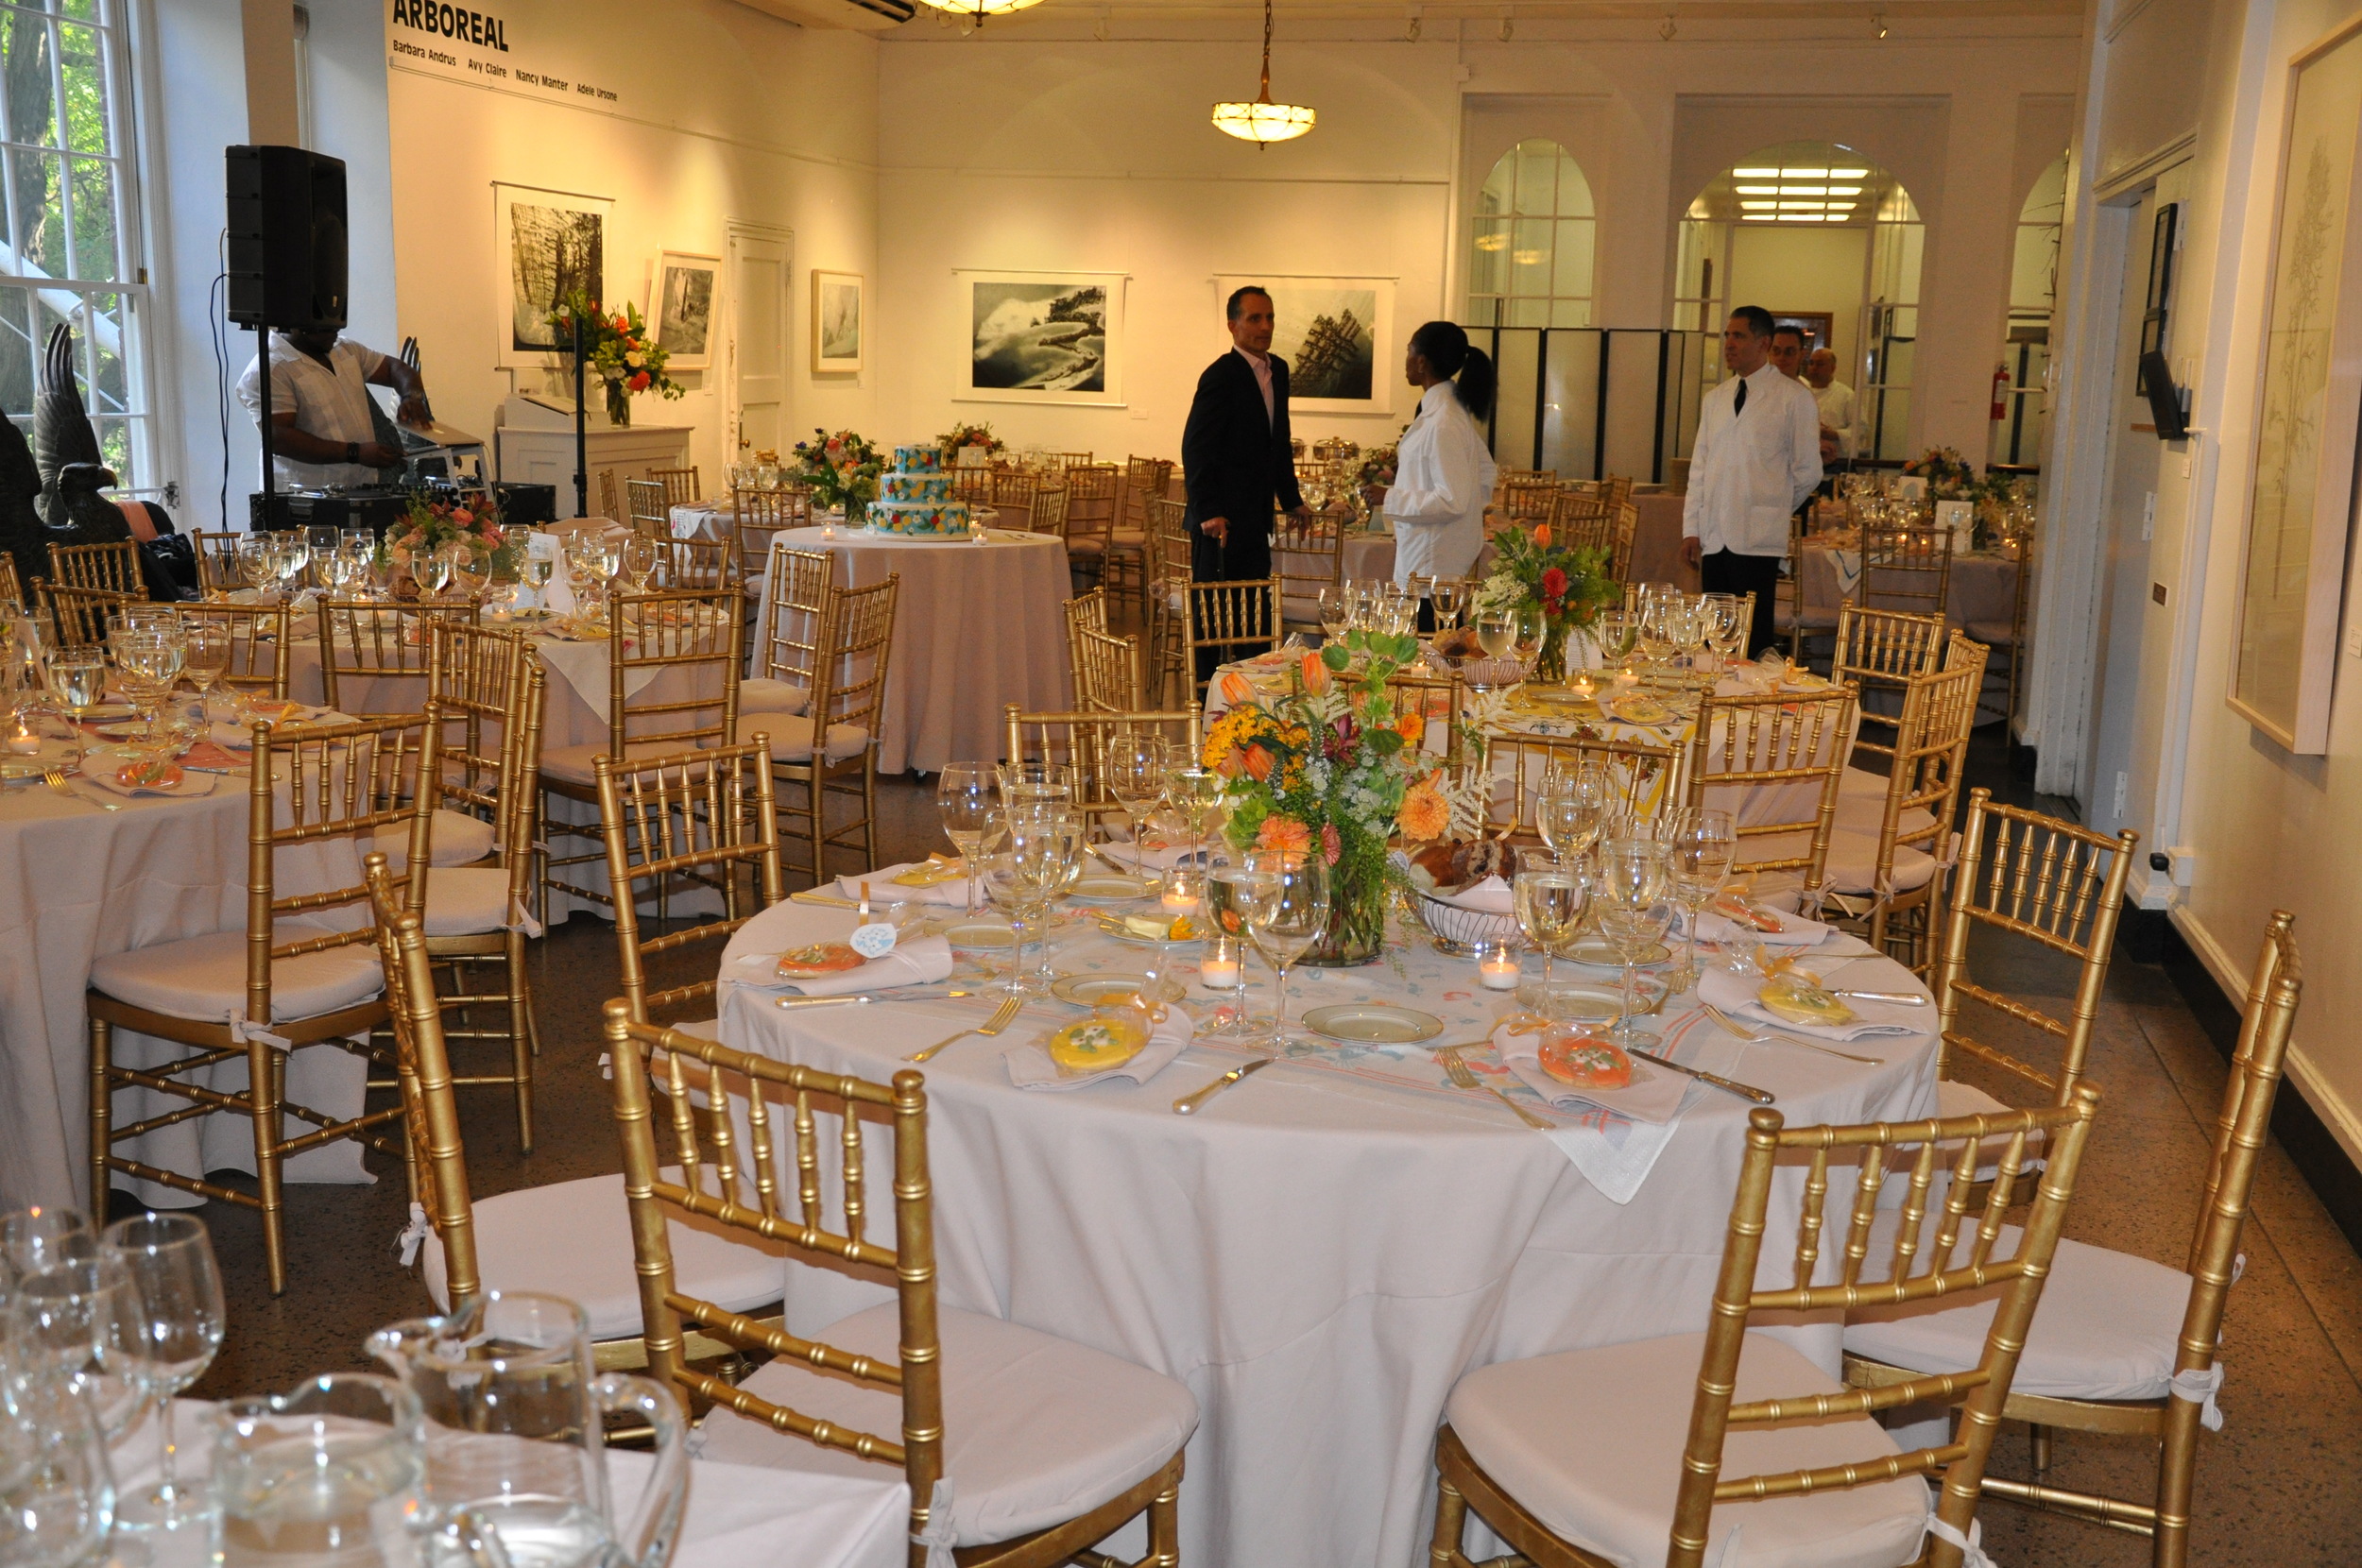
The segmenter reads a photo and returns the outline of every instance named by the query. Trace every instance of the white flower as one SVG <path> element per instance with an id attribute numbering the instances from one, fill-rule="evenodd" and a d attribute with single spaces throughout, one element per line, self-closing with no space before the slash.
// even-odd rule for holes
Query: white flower
<path id="1" fill-rule="evenodd" d="M 635 370 L 645 366 L 645 356 L 643 352 L 636 350 L 625 353 L 625 364 Z"/>

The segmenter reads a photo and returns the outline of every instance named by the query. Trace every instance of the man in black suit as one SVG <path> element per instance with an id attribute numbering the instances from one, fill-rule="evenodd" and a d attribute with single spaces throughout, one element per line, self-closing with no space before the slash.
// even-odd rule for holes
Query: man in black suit
<path id="1" fill-rule="evenodd" d="M 1296 485 L 1291 439 L 1287 365 L 1269 351 L 1275 329 L 1275 305 L 1268 292 L 1249 285 L 1231 294 L 1225 309 L 1234 346 L 1202 373 L 1185 429 L 1182 450 L 1188 502 L 1186 519 L 1192 539 L 1192 578 L 1198 582 L 1258 580 L 1272 576 L 1271 527 L 1275 503 L 1296 517 L 1309 517 Z M 1207 656 L 1197 678 L 1208 679 L 1214 660 Z"/>

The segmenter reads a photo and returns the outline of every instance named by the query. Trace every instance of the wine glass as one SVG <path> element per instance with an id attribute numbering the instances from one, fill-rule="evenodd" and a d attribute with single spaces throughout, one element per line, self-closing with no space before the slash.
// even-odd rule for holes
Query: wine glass
<path id="1" fill-rule="evenodd" d="M 1669 892 L 1685 914 L 1685 943 L 1681 963 L 1669 984 L 1674 991 L 1686 990 L 1697 981 L 1697 925 L 1703 909 L 1720 893 L 1737 852 L 1737 831 L 1732 812 L 1717 809 L 1690 809 L 1674 813 L 1668 838 L 1666 858 Z"/>
<path id="2" fill-rule="evenodd" d="M 1481 609 L 1476 615 L 1474 628 L 1480 647 L 1488 657 L 1497 659 L 1506 657 L 1516 641 L 1516 617 L 1514 611 L 1503 608 Z"/>
<path id="3" fill-rule="evenodd" d="M 99 1243 L 86 1215 L 76 1209 L 52 1205 L 37 1205 L 0 1216 L 0 1294 L 17 1279 L 74 1259 L 96 1257 Z"/>
<path id="4" fill-rule="evenodd" d="M 1326 930 L 1331 896 L 1329 869 L 1318 854 L 1270 850 L 1250 851 L 1244 858 L 1246 877 L 1234 887 L 1254 945 L 1276 972 L 1274 1021 L 1266 1048 L 1275 1052 L 1286 1047 L 1287 972 Z"/>
<path id="5" fill-rule="evenodd" d="M 336 553 L 340 543 L 339 531 L 335 527 L 328 525 L 315 525 L 306 529 L 302 536 L 307 547 L 306 556 L 307 564 L 324 567 L 326 562 Z M 315 573 L 315 587 L 327 587 L 321 574 Z"/>
<path id="6" fill-rule="evenodd" d="M 971 917 L 977 913 L 979 890 L 977 862 L 984 838 L 991 827 L 995 809 L 993 771 L 986 764 L 964 761 L 948 763 L 939 774 L 936 801 L 943 827 L 953 845 L 960 852 L 967 874 L 967 912 Z"/>
<path id="7" fill-rule="evenodd" d="M 657 540 L 643 537 L 634 537 L 622 549 L 621 569 L 630 581 L 632 593 L 646 593 L 648 581 L 655 573 L 659 563 L 660 550 Z"/>
<path id="8" fill-rule="evenodd" d="M 1593 896 L 1600 928 L 1621 965 L 1622 1010 L 1611 1036 L 1620 1045 L 1634 1045 L 1649 1037 L 1635 1026 L 1635 975 L 1637 966 L 1661 941 L 1670 921 L 1671 908 L 1665 900 L 1667 858 L 1665 846 L 1652 837 L 1619 836 L 1604 839 L 1597 850 Z"/>
<path id="9" fill-rule="evenodd" d="M 1144 835 L 1148 817 L 1163 800 L 1168 756 L 1165 741 L 1156 735 L 1133 733 L 1116 736 L 1107 741 L 1101 764 L 1102 783 L 1126 815 L 1133 838 L 1136 869 L 1144 869 Z"/>
<path id="10" fill-rule="evenodd" d="M 309 541 L 299 534 L 289 532 L 279 537 L 274 560 L 274 569 L 278 576 L 282 597 L 289 597 L 296 580 L 304 573 L 310 564 L 311 553 Z"/>
<path id="11" fill-rule="evenodd" d="M 1723 595 L 1716 597 L 1713 605 L 1714 614 L 1707 631 L 1707 642 L 1718 662 L 1718 667 L 1729 664 L 1744 647 L 1752 631 L 1747 601 L 1743 596 Z"/>
<path id="12" fill-rule="evenodd" d="M 1544 640 L 1547 627 L 1543 612 L 1538 605 L 1528 605 L 1519 606 L 1515 615 L 1512 653 L 1519 661 L 1531 664 L 1538 655 Z"/>
<path id="13" fill-rule="evenodd" d="M 1565 854 L 1543 856 L 1529 852 L 1521 857 L 1513 885 L 1513 903 L 1519 929 L 1542 958 L 1541 994 L 1537 1012 L 1546 1018 L 1556 1017 L 1556 1005 L 1551 987 L 1552 950 L 1573 936 L 1585 907 L 1586 884 L 1577 861 Z"/>
<path id="14" fill-rule="evenodd" d="M 49 673 L 52 692 L 60 707 L 77 724 L 84 723 L 103 698 L 107 667 L 105 656 L 94 649 L 62 649 L 50 658 Z"/>
<path id="15" fill-rule="evenodd" d="M 1318 598 L 1318 616 L 1326 640 L 1333 641 L 1343 638 L 1352 625 L 1354 591 L 1348 587 L 1340 585 L 1326 585 L 1320 588 Z"/>
<path id="16" fill-rule="evenodd" d="M 148 1213 L 113 1223 L 102 1235 L 102 1250 L 124 1265 L 141 1300 L 138 1349 L 126 1370 L 162 1407 L 159 1419 L 161 1478 L 155 1485 L 118 1499 L 119 1509 L 131 1521 L 171 1527 L 201 1514 L 207 1508 L 206 1492 L 200 1488 L 182 1489 L 177 1478 L 172 1399 L 209 1367 L 225 1337 L 225 1311 L 221 1279 L 206 1227 L 192 1215 Z"/>
<path id="17" fill-rule="evenodd" d="M 12 1290 L 6 1322 L 19 1371 L 69 1383 L 87 1400 L 108 1440 L 114 1441 L 134 1426 L 146 1406 L 145 1390 L 127 1372 L 137 1360 L 141 1345 L 142 1299 L 122 1261 L 98 1251 L 97 1239 L 85 1229 L 77 1237 L 84 1250 L 71 1258 L 53 1255 L 49 1266 L 22 1273 Z"/>
<path id="18" fill-rule="evenodd" d="M 448 547 L 434 547 L 413 557 L 412 571 L 425 595 L 430 598 L 439 598 L 446 592 L 454 573 L 454 562 Z"/>
<path id="19" fill-rule="evenodd" d="M 454 571 L 463 595 L 473 603 L 481 604 L 490 586 L 492 571 L 491 552 L 462 544 L 449 546 L 453 553 Z"/>
<path id="20" fill-rule="evenodd" d="M 1221 801 L 1224 782 L 1221 775 L 1185 758 L 1179 765 L 1169 765 L 1165 774 L 1165 797 L 1172 808 L 1182 815 L 1190 834 L 1190 847 L 1188 864 L 1193 868 L 1200 864 L 1202 839 L 1207 823 Z"/>
<path id="21" fill-rule="evenodd" d="M 0 1553 L 11 1568 L 82 1568 L 98 1555 L 116 1519 L 117 1498 L 102 1426 L 84 1391 L 67 1379 L 13 1374 L 0 1375 Z"/>
<path id="22" fill-rule="evenodd" d="M 1430 596 L 1436 626 L 1439 632 L 1453 630 L 1458 626 L 1463 604 L 1463 585 L 1459 579 L 1437 577 L 1432 582 Z"/>
<path id="23" fill-rule="evenodd" d="M 1618 609 L 1603 613 L 1594 622 L 1593 636 L 1603 660 L 1620 673 L 1626 671 L 1637 645 L 1639 633 L 1639 619 L 1630 611 Z"/>
<path id="24" fill-rule="evenodd" d="M 1582 857 L 1597 840 L 1614 795 L 1613 780 L 1603 767 L 1588 762 L 1571 771 L 1555 771 L 1546 775 L 1536 800 L 1536 827 L 1552 853 L 1564 859 Z"/>

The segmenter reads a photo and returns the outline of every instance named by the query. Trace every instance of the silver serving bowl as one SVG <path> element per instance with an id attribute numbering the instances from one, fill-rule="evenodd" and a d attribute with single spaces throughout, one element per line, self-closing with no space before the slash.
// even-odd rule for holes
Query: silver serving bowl
<path id="1" fill-rule="evenodd" d="M 1514 914 L 1487 912 L 1462 908 L 1423 890 L 1417 895 L 1416 912 L 1439 951 L 1454 957 L 1475 957 L 1480 945 L 1496 947 L 1507 946 L 1518 938 L 1518 927 Z"/>

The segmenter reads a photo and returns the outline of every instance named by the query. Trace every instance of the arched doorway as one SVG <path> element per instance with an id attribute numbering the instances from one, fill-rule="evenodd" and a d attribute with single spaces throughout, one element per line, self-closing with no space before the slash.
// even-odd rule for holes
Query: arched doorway
<path id="1" fill-rule="evenodd" d="M 1466 256 L 1467 324 L 1524 328 L 1582 328 L 1591 324 L 1596 217 L 1589 182 L 1574 158 L 1560 144 L 1543 137 L 1521 141 L 1497 160 L 1473 206 Z"/>
<path id="2" fill-rule="evenodd" d="M 2063 151 L 2037 178 L 2023 205 L 2014 231 L 2011 273 L 1999 369 L 2008 376 L 2007 395 L 1999 401 L 2003 417 L 1994 422 L 1987 458 L 1988 466 L 2008 469 L 2038 467 L 2046 420 L 2046 386 L 2050 334 L 2068 177 L 2068 154 Z"/>
<path id="3" fill-rule="evenodd" d="M 1857 390 L 1854 447 L 1862 459 L 1895 461 L 1911 455 L 1910 414 L 1925 228 L 1916 205 L 1901 182 L 1871 158 L 1843 144 L 1798 140 L 1762 147 L 1710 180 L 1692 200 L 1678 227 L 1674 324 L 1717 335 L 1730 308 L 1752 302 L 1803 325 L 1839 358 L 1839 378 Z M 1722 378 L 1718 341 L 1709 335 L 1700 379 L 1708 387 Z"/>

